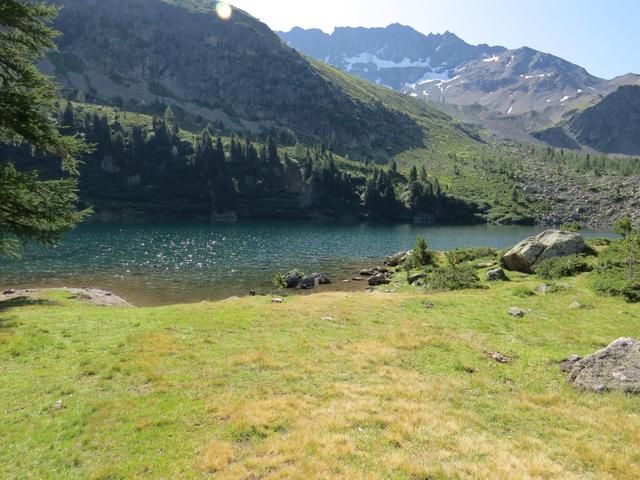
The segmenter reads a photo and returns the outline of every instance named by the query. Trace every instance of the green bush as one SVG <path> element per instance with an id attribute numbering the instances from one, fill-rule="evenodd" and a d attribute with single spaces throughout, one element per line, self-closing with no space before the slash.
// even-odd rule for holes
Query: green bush
<path id="1" fill-rule="evenodd" d="M 452 265 L 454 264 L 443 267 L 437 267 L 428 274 L 426 283 L 428 287 L 434 290 L 450 291 L 455 290 L 461 290 L 482 287 L 479 277 L 475 269 L 472 265 Z"/>
<path id="2" fill-rule="evenodd" d="M 543 279 L 556 279 L 564 277 L 568 277 L 576 275 L 580 273 L 591 271 L 593 267 L 585 257 L 580 255 L 570 255 L 572 256 L 561 257 L 545 260 L 535 267 L 535 273 Z"/>
<path id="3" fill-rule="evenodd" d="M 624 297 L 628 302 L 640 302 L 640 233 L 628 233 L 626 237 L 613 243 L 611 247 L 602 253 L 595 269 L 593 284 L 596 291 L 601 294 Z"/>
<path id="4" fill-rule="evenodd" d="M 411 253 L 410 262 L 407 262 L 408 266 L 411 268 L 423 267 L 435 264 L 435 253 L 429 250 L 426 240 L 422 237 L 418 237 L 415 245 Z"/>
<path id="5" fill-rule="evenodd" d="M 458 248 L 448 251 L 446 255 L 450 263 L 454 265 L 458 265 L 462 263 L 471 261 L 486 257 L 495 257 L 498 252 L 494 249 L 483 247 L 476 247 L 474 248 Z"/>

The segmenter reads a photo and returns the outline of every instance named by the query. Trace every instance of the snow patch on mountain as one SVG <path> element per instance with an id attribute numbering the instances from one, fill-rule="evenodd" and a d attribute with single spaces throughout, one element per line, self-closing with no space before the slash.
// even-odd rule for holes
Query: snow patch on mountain
<path id="1" fill-rule="evenodd" d="M 343 59 L 344 65 L 347 71 L 352 71 L 354 66 L 360 64 L 374 64 L 379 69 L 418 67 L 431 67 L 430 62 L 430 58 L 423 59 L 415 61 L 405 57 L 402 61 L 398 62 L 390 60 L 381 59 L 375 54 L 364 52 L 356 56 L 352 57 L 344 57 Z"/>

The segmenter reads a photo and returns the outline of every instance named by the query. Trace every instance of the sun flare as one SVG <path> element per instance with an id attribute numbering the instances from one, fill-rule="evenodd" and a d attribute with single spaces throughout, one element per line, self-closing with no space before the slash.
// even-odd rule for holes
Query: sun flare
<path id="1" fill-rule="evenodd" d="M 233 11 L 232 12 L 232 7 L 228 3 L 222 2 L 217 2 L 215 9 L 217 14 L 221 20 L 227 20 L 231 18 Z"/>

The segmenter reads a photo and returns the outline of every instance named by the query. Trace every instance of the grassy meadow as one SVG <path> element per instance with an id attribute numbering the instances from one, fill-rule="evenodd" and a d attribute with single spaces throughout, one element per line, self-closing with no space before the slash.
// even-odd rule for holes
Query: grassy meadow
<path id="1" fill-rule="evenodd" d="M 614 393 L 603 395 L 575 392 L 556 363 L 571 354 L 588 354 L 622 336 L 640 336 L 640 306 L 592 294 L 587 275 L 567 280 L 555 293 L 535 293 L 539 278 L 512 275 L 512 282 L 490 285 L 490 289 L 428 294 L 418 288 L 388 286 L 372 293 L 331 292 L 288 297 L 284 304 L 272 304 L 269 297 L 252 297 L 219 302 L 154 308 L 102 308 L 75 302 L 62 292 L 53 292 L 40 300 L 0 302 L 0 478 L 9 479 L 218 478 L 222 479 L 341 478 L 444 479 L 455 478 L 576 478 L 619 479 L 640 477 L 640 404 L 637 397 Z M 506 311 L 515 305 L 529 312 L 523 319 L 511 318 Z M 497 363 L 486 352 L 500 352 L 513 360 L 507 364 Z M 581 310 L 568 308 L 575 300 L 584 305 Z"/>

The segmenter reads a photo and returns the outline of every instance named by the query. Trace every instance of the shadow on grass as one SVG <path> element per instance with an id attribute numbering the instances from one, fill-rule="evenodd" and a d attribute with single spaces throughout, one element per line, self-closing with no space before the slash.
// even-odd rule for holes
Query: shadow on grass
<path id="1" fill-rule="evenodd" d="M 53 306 L 58 304 L 48 300 L 40 299 L 36 299 L 26 296 L 20 296 L 8 300 L 0 301 L 0 314 L 14 308 L 24 307 L 29 306 Z M 0 318 L 0 326 L 2 321 Z"/>

